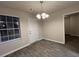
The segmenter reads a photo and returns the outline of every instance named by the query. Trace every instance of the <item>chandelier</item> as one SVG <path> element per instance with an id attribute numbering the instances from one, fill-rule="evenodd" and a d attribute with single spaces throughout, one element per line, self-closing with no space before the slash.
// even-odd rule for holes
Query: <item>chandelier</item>
<path id="1" fill-rule="evenodd" d="M 36 14 L 36 18 L 39 19 L 47 19 L 49 16 L 49 14 L 45 13 L 43 10 L 43 3 L 45 2 L 41 1 L 40 0 L 41 8 L 41 9 L 43 12 Z"/>

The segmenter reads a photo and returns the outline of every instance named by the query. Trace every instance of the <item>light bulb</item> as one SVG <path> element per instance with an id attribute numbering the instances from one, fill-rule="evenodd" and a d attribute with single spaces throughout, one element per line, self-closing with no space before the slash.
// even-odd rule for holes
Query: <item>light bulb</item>
<path id="1" fill-rule="evenodd" d="M 42 13 L 41 16 L 44 17 L 45 17 L 46 13 Z"/>
<path id="2" fill-rule="evenodd" d="M 41 13 L 42 19 L 46 19 L 46 13 L 42 13 L 42 15 Z"/>
<path id="3" fill-rule="evenodd" d="M 42 19 L 40 18 L 45 19 L 49 17 L 49 15 L 45 13 L 40 13 L 42 14 L 38 14 L 35 16 L 39 19 Z"/>
<path id="4" fill-rule="evenodd" d="M 42 16 L 42 19 L 46 19 L 46 17 Z"/>
<path id="5" fill-rule="evenodd" d="M 45 17 L 48 18 L 49 16 L 47 13 Z"/>
<path id="6" fill-rule="evenodd" d="M 41 15 L 39 14 L 38 14 L 35 16 L 39 19 L 41 19 Z"/>

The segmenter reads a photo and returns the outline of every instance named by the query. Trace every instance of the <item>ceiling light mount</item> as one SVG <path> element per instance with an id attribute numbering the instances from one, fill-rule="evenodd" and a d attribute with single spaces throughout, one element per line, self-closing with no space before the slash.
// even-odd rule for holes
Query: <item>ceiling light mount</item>
<path id="1" fill-rule="evenodd" d="M 41 1 L 40 1 L 41 4 L 45 2 Z"/>

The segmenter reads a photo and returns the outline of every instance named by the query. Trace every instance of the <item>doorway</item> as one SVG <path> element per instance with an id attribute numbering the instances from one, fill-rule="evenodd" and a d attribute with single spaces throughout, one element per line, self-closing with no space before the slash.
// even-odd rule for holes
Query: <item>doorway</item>
<path id="1" fill-rule="evenodd" d="M 73 49 L 75 49 L 75 51 L 79 51 L 78 48 L 79 50 L 79 13 L 72 13 L 74 14 L 65 15 L 64 19 L 65 23 L 65 45 L 66 45 L 72 48 Z"/>

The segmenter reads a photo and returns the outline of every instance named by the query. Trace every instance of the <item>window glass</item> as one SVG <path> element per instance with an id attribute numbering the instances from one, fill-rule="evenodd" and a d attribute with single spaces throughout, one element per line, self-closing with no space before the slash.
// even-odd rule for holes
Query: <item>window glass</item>
<path id="1" fill-rule="evenodd" d="M 1 36 L 7 36 L 8 34 L 7 35 L 7 30 L 0 30 L 1 34 Z"/>
<path id="2" fill-rule="evenodd" d="M 12 17 L 11 16 L 7 16 L 7 22 L 11 22 L 12 24 Z"/>
<path id="3" fill-rule="evenodd" d="M 8 40 L 8 37 L 6 36 L 2 37 L 1 38 L 2 43 L 3 42 Z"/>
<path id="4" fill-rule="evenodd" d="M 0 15 L 0 41 L 2 42 L 14 39 L 20 38 L 20 25 L 19 18 L 17 17 L 10 16 Z"/>
<path id="5" fill-rule="evenodd" d="M 13 23 L 7 23 L 7 27 L 9 28 L 13 28 Z"/>

